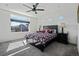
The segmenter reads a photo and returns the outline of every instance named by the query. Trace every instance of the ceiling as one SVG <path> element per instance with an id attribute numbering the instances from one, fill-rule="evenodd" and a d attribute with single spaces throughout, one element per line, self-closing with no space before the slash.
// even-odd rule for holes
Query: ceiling
<path id="1" fill-rule="evenodd" d="M 74 8 L 72 6 L 74 6 L 74 4 L 67 4 L 67 3 L 64 4 L 64 3 L 62 4 L 62 3 L 60 3 L 58 4 L 58 3 L 41 3 L 38 5 L 38 8 L 42 8 L 45 9 L 45 11 L 39 11 L 38 14 L 35 14 L 34 12 L 25 12 L 29 10 L 30 9 L 24 6 L 23 6 L 23 3 L 0 3 L 0 9 L 5 9 L 5 10 L 12 11 L 12 12 L 22 13 L 22 14 L 29 15 L 29 16 L 33 16 L 34 18 L 35 16 L 40 16 L 41 17 L 45 16 L 45 17 L 48 16 L 49 17 L 50 16 L 51 18 L 52 14 L 56 14 L 56 12 L 59 12 L 65 10 L 65 12 L 67 13 L 69 8 Z M 34 3 L 25 3 L 26 5 L 28 5 L 28 6 L 32 6 Z M 61 12 L 61 16 L 63 13 Z M 45 15 L 46 15 L 46 16 Z"/>
<path id="2" fill-rule="evenodd" d="M 24 6 L 23 7 L 23 3 L 0 3 L 0 9 L 2 9 L 14 12 L 20 13 L 32 16 L 35 16 L 35 13 L 33 12 L 25 12 L 29 10 L 30 10 L 30 9 Z M 27 5 L 31 7 L 32 7 L 33 4 L 36 4 L 34 3 L 25 3 L 25 5 Z M 40 3 L 38 6 L 40 8 L 44 8 L 44 5 L 43 7 Z M 41 11 L 40 10 L 40 12 L 41 12 Z"/>

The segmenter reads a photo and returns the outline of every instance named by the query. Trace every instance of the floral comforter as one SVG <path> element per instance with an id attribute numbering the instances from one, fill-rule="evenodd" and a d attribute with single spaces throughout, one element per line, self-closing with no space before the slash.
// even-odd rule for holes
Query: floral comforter
<path id="1" fill-rule="evenodd" d="M 48 41 L 51 40 L 57 36 L 57 34 L 55 33 L 46 33 L 38 32 L 40 33 L 34 32 L 36 33 L 32 33 L 25 36 L 27 40 L 28 40 L 32 39 L 34 43 L 35 42 L 38 42 L 42 44 L 44 44 Z"/>

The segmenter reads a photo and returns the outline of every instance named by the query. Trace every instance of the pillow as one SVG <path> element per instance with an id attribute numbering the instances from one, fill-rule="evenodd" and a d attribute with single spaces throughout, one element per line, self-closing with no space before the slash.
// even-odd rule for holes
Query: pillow
<path id="1" fill-rule="evenodd" d="M 56 29 L 47 29 L 47 32 L 50 33 L 56 33 Z"/>
<path id="2" fill-rule="evenodd" d="M 47 30 L 48 33 L 52 33 L 52 30 L 50 29 Z"/>
<path id="3" fill-rule="evenodd" d="M 46 32 L 48 32 L 48 29 L 42 29 Z"/>
<path id="4" fill-rule="evenodd" d="M 45 30 L 39 30 L 41 31 L 36 31 L 37 33 L 42 32 L 40 33 L 45 33 Z"/>
<path id="5" fill-rule="evenodd" d="M 56 33 L 56 29 L 54 29 L 53 33 Z"/>
<path id="6" fill-rule="evenodd" d="M 44 31 L 48 33 L 52 33 L 52 30 L 50 29 L 44 29 Z"/>
<path id="7" fill-rule="evenodd" d="M 45 33 L 45 30 L 41 30 L 42 33 Z"/>

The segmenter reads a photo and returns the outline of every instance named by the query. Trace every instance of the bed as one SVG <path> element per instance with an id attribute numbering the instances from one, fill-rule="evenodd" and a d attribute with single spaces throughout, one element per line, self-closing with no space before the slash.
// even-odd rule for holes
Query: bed
<path id="1" fill-rule="evenodd" d="M 43 26 L 43 30 L 34 32 L 32 33 L 30 33 L 25 36 L 27 41 L 32 45 L 36 47 L 42 51 L 43 52 L 46 47 L 53 42 L 56 41 L 57 36 L 58 32 L 58 26 L 56 25 L 46 25 L 48 26 Z"/>

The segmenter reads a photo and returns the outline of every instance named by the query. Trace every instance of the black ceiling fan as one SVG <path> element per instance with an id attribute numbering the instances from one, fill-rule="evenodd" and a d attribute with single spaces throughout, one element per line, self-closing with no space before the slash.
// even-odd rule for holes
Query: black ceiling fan
<path id="1" fill-rule="evenodd" d="M 25 11 L 27 12 L 31 12 L 30 11 L 36 12 L 34 13 L 37 14 L 37 11 L 44 11 L 44 9 L 37 9 L 37 8 L 39 4 L 40 3 L 35 3 L 37 4 L 32 5 L 32 7 L 31 7 L 27 5 L 23 4 L 23 6 L 27 7 L 32 10 Z"/>

